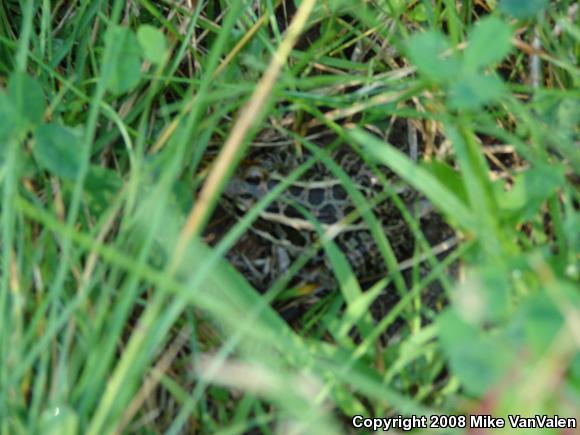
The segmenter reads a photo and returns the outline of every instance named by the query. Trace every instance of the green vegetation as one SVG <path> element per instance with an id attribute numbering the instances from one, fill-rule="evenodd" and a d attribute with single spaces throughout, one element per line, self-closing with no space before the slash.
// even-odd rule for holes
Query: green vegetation
<path id="1" fill-rule="evenodd" d="M 557 415 L 580 419 L 580 213 L 580 103 L 580 20 L 577 1 L 557 1 L 353 1 L 271 0 L 58 2 L 1 0 L 0 5 L 0 432 L 4 434 L 145 433 L 339 433 L 352 430 L 351 417 L 458 415 Z M 374 162 L 383 164 L 424 195 L 457 233 L 459 242 L 446 256 L 437 255 L 410 216 L 418 240 L 408 276 L 403 276 L 379 226 L 373 228 L 391 274 L 364 292 L 335 242 L 323 242 L 341 289 L 322 297 L 290 324 L 276 311 L 277 301 L 288 296 L 289 275 L 304 264 L 299 261 L 265 293 L 258 292 L 223 257 L 283 188 L 273 190 L 215 242 L 209 227 L 225 186 L 252 142 L 264 131 L 283 133 L 314 153 L 344 184 L 365 219 L 373 219 L 352 181 L 304 136 L 322 126 Z M 385 129 L 394 118 L 408 121 L 419 140 L 421 155 L 418 162 L 370 131 Z M 369 306 L 386 288 L 404 295 L 380 320 L 369 316 Z M 434 313 L 419 296 L 436 281 L 444 290 L 450 303 Z M 384 334 L 400 315 L 405 321 L 396 336 L 385 343 Z M 287 183 L 297 178 L 306 166 L 294 170 Z M 431 265 L 428 274 L 418 272 L 422 262 Z M 465 427 L 439 431 L 464 433 Z"/>

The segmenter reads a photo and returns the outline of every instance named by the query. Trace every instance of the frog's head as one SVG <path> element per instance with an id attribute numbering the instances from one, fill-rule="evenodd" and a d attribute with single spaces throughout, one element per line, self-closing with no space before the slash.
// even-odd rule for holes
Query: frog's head
<path id="1" fill-rule="evenodd" d="M 249 210 L 252 206 L 268 193 L 269 187 L 269 173 L 268 169 L 262 166 L 254 165 L 250 165 L 246 166 L 242 165 L 236 172 L 227 185 L 224 192 L 224 196 L 234 203 L 240 210 L 245 211 Z"/>

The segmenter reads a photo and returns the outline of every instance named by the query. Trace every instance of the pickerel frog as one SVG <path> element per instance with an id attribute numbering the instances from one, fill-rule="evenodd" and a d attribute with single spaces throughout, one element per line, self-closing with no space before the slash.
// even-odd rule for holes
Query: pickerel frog
<path id="1" fill-rule="evenodd" d="M 227 256 L 230 260 L 257 289 L 265 290 L 308 249 L 316 249 L 315 253 L 295 277 L 300 284 L 309 284 L 319 289 L 333 290 L 338 286 L 331 265 L 320 244 L 321 233 L 326 231 L 345 255 L 360 283 L 372 283 L 386 274 L 386 266 L 366 223 L 355 206 L 342 181 L 329 170 L 322 161 L 316 161 L 298 180 L 291 183 L 261 212 L 251 228 L 252 235 L 248 235 L 245 242 L 233 248 Z M 275 188 L 288 179 L 293 171 L 313 156 L 307 152 L 299 159 L 292 147 L 277 147 L 254 149 L 240 165 L 226 188 L 224 194 L 228 207 L 238 217 L 246 213 Z M 330 157 L 348 176 L 352 185 L 361 193 L 377 218 L 397 255 L 401 259 L 412 252 L 414 240 L 398 209 L 389 198 L 380 178 L 389 180 L 389 185 L 398 183 L 393 173 L 384 167 L 378 168 L 383 177 L 372 170 L 358 154 L 345 145 L 330 153 Z M 395 189 L 406 204 L 410 204 L 417 197 L 412 190 L 398 182 L 399 187 Z"/>

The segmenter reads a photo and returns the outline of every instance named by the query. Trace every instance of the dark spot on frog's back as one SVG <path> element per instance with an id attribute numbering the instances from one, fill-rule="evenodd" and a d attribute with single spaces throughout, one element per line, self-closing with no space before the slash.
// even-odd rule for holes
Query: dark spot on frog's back
<path id="1" fill-rule="evenodd" d="M 356 207 L 349 205 L 345 207 L 344 211 L 344 215 L 346 216 L 354 212 Z"/>
<path id="2" fill-rule="evenodd" d="M 328 204 L 321 208 L 318 212 L 318 219 L 321 223 L 328 224 L 332 224 L 336 222 L 337 218 L 337 212 L 333 205 Z"/>
<path id="3" fill-rule="evenodd" d="M 279 214 L 281 211 L 280 207 L 274 202 L 270 204 L 269 204 L 266 210 L 271 213 Z"/>
<path id="4" fill-rule="evenodd" d="M 325 192 L 324 189 L 318 188 L 313 188 L 315 189 L 310 189 L 308 192 L 308 201 L 310 205 L 316 206 L 321 204 L 324 200 L 324 196 Z"/>
<path id="5" fill-rule="evenodd" d="M 296 197 L 294 198 L 299 198 L 303 192 L 303 188 L 296 186 L 291 185 L 289 188 L 289 190 L 292 196 Z"/>
<path id="6" fill-rule="evenodd" d="M 290 205 L 285 209 L 284 213 L 286 217 L 293 218 L 303 218 L 303 216 L 298 209 Z"/>
<path id="7" fill-rule="evenodd" d="M 340 185 L 336 185 L 332 187 L 332 194 L 334 199 L 338 200 L 342 200 L 346 199 L 347 195 L 347 193 L 345 189 Z"/>

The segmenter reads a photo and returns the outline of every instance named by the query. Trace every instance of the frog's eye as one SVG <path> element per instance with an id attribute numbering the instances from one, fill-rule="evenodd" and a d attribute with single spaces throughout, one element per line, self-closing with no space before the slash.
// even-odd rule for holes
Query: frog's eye
<path id="1" fill-rule="evenodd" d="M 245 181 L 249 184 L 255 185 L 259 185 L 263 180 L 264 179 L 264 175 L 263 171 L 259 168 L 255 167 L 257 168 L 251 168 L 246 172 L 245 177 Z"/>

